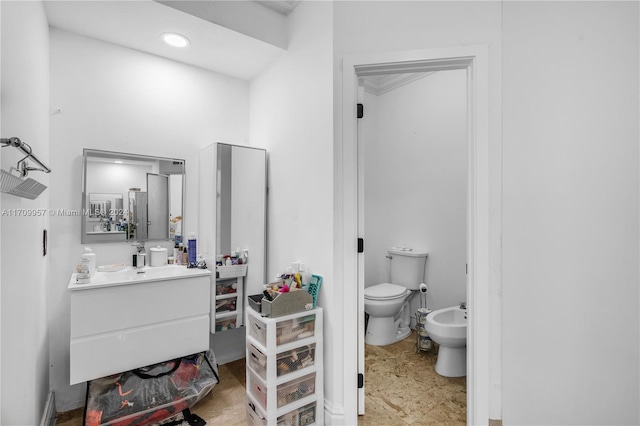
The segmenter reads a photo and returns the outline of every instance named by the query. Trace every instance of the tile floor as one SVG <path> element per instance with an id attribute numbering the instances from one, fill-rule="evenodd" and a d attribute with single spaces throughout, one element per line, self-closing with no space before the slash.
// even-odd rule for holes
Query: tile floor
<path id="1" fill-rule="evenodd" d="M 406 339 L 393 345 L 383 346 L 366 346 L 365 351 L 365 415 L 358 418 L 358 426 L 451 425 L 464 425 L 466 421 L 466 378 L 448 378 L 437 375 L 434 370 L 436 358 L 436 350 L 415 352 L 415 333 Z M 238 426 L 247 424 L 245 408 L 245 363 L 243 359 L 219 366 L 220 382 L 209 395 L 190 410 L 201 417 L 211 426 Z M 70 412 L 59 414 L 56 422 L 56 426 L 82 426 L 82 408 Z"/>

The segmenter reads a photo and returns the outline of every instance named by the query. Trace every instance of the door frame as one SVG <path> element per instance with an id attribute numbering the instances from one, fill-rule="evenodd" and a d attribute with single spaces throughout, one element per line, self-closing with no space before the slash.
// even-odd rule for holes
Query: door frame
<path id="1" fill-rule="evenodd" d="M 489 379 L 489 256 L 490 252 L 489 153 L 489 97 L 488 48 L 485 44 L 422 50 L 367 54 L 344 57 L 342 64 L 342 144 L 338 153 L 340 160 L 338 182 L 341 192 L 337 205 L 339 230 L 338 242 L 340 257 L 336 271 L 337 281 L 343 283 L 340 294 L 343 305 L 343 324 L 357 325 L 344 328 L 343 340 L 344 380 L 344 419 L 348 425 L 355 422 L 360 408 L 359 399 L 364 399 L 364 392 L 358 389 L 357 376 L 364 364 L 364 281 L 362 274 L 363 254 L 358 254 L 356 248 L 359 235 L 358 209 L 359 183 L 357 119 L 358 77 L 379 74 L 460 69 L 467 69 L 468 117 L 468 129 L 467 254 L 468 264 L 467 287 L 468 324 L 467 331 L 467 424 L 487 424 L 489 417 L 490 384 Z"/>

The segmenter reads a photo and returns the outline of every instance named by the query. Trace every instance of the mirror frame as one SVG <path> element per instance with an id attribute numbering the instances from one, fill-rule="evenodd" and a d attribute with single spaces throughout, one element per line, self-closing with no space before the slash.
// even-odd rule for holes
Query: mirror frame
<path id="1" fill-rule="evenodd" d="M 185 215 L 186 167 L 186 160 L 177 158 L 153 156 L 141 154 L 119 152 L 84 148 L 82 160 L 82 190 L 81 197 L 82 199 L 81 212 L 88 212 L 87 202 L 89 193 L 87 191 L 87 167 L 88 157 L 117 158 L 152 162 L 161 161 L 182 162 L 182 191 L 180 204 L 182 212 L 181 227 L 184 235 L 185 223 Z M 131 240 L 125 239 L 124 241 L 104 240 L 87 240 L 87 226 L 86 215 L 83 213 L 81 223 L 81 244 L 130 243 L 133 241 L 172 241 L 171 237 L 167 239 L 153 240 L 146 239 L 142 240 L 135 239 Z M 123 200 L 127 199 L 128 194 L 123 194 Z M 122 207 L 128 209 L 127 205 Z"/>

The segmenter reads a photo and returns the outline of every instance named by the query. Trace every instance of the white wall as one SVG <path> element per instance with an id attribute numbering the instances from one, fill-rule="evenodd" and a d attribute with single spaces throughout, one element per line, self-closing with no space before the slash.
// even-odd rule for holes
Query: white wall
<path id="1" fill-rule="evenodd" d="M 318 304 L 325 309 L 325 336 L 331 343 L 344 325 L 333 319 L 341 316 L 332 300 L 333 291 L 338 291 L 333 281 L 333 223 L 332 130 L 333 126 L 332 103 L 332 16 L 333 4 L 329 2 L 301 2 L 288 19 L 288 51 L 251 83 L 251 100 L 250 111 L 252 144 L 265 147 L 269 154 L 268 239 L 268 278 L 282 272 L 295 261 L 304 262 L 312 273 L 322 275 L 324 280 Z M 325 394 L 329 405 L 338 397 L 335 390 L 342 387 L 341 359 L 329 352 L 339 353 L 339 344 L 325 346 Z"/>
<path id="2" fill-rule="evenodd" d="M 638 233 L 639 229 L 638 186 L 639 43 L 638 2 L 567 2 L 517 3 L 505 2 L 503 43 L 504 191 L 504 270 L 504 424 L 639 424 L 638 403 L 640 399 L 639 350 Z"/>
<path id="3" fill-rule="evenodd" d="M 430 309 L 440 309 L 466 300 L 466 260 L 467 118 L 466 70 L 455 70 L 435 73 L 380 95 L 365 93 L 365 113 L 359 124 L 364 157 L 365 287 L 390 281 L 387 247 L 402 246 L 428 252 L 425 279 L 429 289 L 427 300 Z M 420 305 L 420 298 L 416 295 L 412 300 L 412 314 Z"/>
<path id="4" fill-rule="evenodd" d="M 490 418 L 503 418 L 506 424 L 637 424 L 639 392 L 638 247 L 638 2 L 336 2 L 335 7 L 335 62 L 344 55 L 469 44 L 486 44 L 489 48 L 490 96 L 490 188 L 505 188 L 490 193 L 491 230 L 503 228 L 490 243 L 491 300 Z M 341 107 L 339 69 L 336 65 L 336 108 Z M 613 351 L 608 336 L 624 336 Z"/>
<path id="5" fill-rule="evenodd" d="M 1 382 L 2 410 L 0 423 L 4 425 L 32 425 L 40 422 L 49 389 L 49 341 L 47 322 L 47 300 L 49 293 L 48 275 L 50 254 L 44 258 L 42 248 L 43 230 L 49 228 L 49 216 L 13 216 L 14 208 L 32 212 L 46 210 L 51 194 L 48 188 L 35 201 L 4 194 L 0 196 L 4 213 L 1 226 L 2 264 L 1 349 Z M 35 155 L 49 167 L 49 61 L 48 26 L 41 2 L 10 2 L 2 2 L 2 70 L 1 74 L 2 98 L 2 137 L 18 137 L 31 146 Z M 24 155 L 13 147 L 2 148 L 2 169 L 9 171 Z M 49 174 L 31 171 L 28 176 L 50 187 Z"/>
<path id="6" fill-rule="evenodd" d="M 90 148 L 186 159 L 186 190 L 185 233 L 198 231 L 198 154 L 200 149 L 214 141 L 243 144 L 248 136 L 249 87 L 247 82 L 114 45 L 52 29 L 51 36 L 51 110 L 62 110 L 51 117 L 51 164 L 56 173 L 51 178 L 51 208 L 81 209 L 81 176 L 82 148 Z M 51 381 L 56 393 L 58 411 L 63 411 L 81 406 L 84 397 L 84 386 L 69 387 L 69 297 L 66 289 L 72 268 L 79 261 L 82 247 L 80 243 L 80 217 L 55 217 L 51 218 L 50 245 L 52 265 L 50 277 L 49 318 L 51 337 Z M 125 243 L 92 245 L 99 265 L 120 262 L 130 263 L 131 247 Z"/>

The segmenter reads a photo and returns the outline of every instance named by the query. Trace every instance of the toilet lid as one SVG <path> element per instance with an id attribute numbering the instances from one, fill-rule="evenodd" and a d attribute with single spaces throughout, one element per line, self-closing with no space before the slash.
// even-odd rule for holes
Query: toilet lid
<path id="1" fill-rule="evenodd" d="M 365 288 L 365 298 L 372 299 L 386 299 L 398 297 L 403 295 L 408 291 L 405 287 L 389 283 L 382 283 L 369 287 Z"/>

